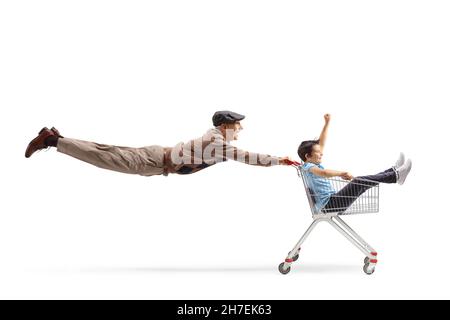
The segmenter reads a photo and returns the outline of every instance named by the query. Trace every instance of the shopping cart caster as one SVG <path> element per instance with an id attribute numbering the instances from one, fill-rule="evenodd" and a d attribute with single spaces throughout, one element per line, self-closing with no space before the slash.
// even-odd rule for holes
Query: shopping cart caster
<path id="1" fill-rule="evenodd" d="M 299 254 L 297 254 L 292 258 L 293 262 L 296 262 L 299 258 Z"/>
<path id="2" fill-rule="evenodd" d="M 291 267 L 290 266 L 286 269 L 284 269 L 285 262 L 284 264 L 284 262 L 280 264 L 278 268 L 278 269 L 280 273 L 285 275 L 289 273 L 291 271 Z"/>
<path id="3" fill-rule="evenodd" d="M 368 257 L 367 256 L 364 260 L 364 264 L 369 264 L 370 262 L 370 260 L 377 260 L 376 256 L 377 257 L 375 254 L 374 258 Z"/>
<path id="4" fill-rule="evenodd" d="M 375 271 L 375 266 L 368 263 L 364 265 L 363 269 L 364 273 L 366 273 L 368 275 L 372 275 Z"/>

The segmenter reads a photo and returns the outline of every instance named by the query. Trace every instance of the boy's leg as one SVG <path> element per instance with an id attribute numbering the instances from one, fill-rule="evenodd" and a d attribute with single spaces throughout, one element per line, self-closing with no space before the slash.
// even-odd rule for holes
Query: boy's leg
<path id="1" fill-rule="evenodd" d="M 397 175 L 396 171 L 392 168 L 388 169 L 375 175 L 371 175 L 358 177 L 355 179 L 362 179 L 369 180 L 382 183 L 396 183 L 397 181 Z"/>
<path id="2" fill-rule="evenodd" d="M 68 138 L 59 138 L 57 145 L 57 151 L 68 155 L 101 168 L 131 174 L 137 174 L 147 176 L 163 174 L 164 170 L 164 148 L 159 146 L 152 146 L 140 148 L 135 148 L 116 146 Z"/>
<path id="3" fill-rule="evenodd" d="M 354 201 L 366 191 L 372 187 L 381 183 L 397 183 L 397 173 L 391 168 L 387 170 L 374 175 L 363 176 L 357 177 L 350 182 L 342 189 L 332 196 L 322 211 L 327 212 L 334 212 L 343 211 L 347 209 Z"/>

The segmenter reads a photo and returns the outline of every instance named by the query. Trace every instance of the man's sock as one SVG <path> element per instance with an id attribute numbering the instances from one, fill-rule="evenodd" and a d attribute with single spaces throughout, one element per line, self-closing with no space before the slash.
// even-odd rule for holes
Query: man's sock
<path id="1" fill-rule="evenodd" d="M 48 137 L 45 140 L 45 145 L 49 147 L 57 147 L 57 145 L 59 137 L 55 135 L 52 135 Z"/>

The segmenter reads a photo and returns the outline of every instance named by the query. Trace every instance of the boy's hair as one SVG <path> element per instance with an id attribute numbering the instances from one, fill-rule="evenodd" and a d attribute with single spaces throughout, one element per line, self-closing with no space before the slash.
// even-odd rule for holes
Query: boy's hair
<path id="1" fill-rule="evenodd" d="M 320 140 L 309 140 L 301 142 L 301 143 L 298 149 L 298 154 L 302 161 L 307 161 L 306 156 L 306 155 L 310 155 L 312 151 L 314 145 L 316 145 L 320 143 Z"/>

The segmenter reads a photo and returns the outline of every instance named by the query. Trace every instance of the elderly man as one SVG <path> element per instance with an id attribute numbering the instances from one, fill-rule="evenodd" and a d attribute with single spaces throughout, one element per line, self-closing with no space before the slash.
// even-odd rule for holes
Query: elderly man
<path id="1" fill-rule="evenodd" d="M 28 159 L 35 151 L 51 147 L 56 147 L 58 151 L 101 168 L 131 174 L 138 174 L 143 176 L 166 175 L 170 173 L 185 174 L 194 173 L 218 163 L 229 159 L 239 161 L 247 164 L 261 166 L 290 165 L 288 156 L 283 158 L 243 151 L 231 145 L 230 141 L 237 140 L 239 131 L 243 129 L 240 121 L 246 117 L 237 113 L 229 111 L 217 111 L 213 117 L 214 128 L 207 131 L 202 137 L 185 143 L 181 143 L 172 148 L 155 145 L 137 148 L 109 145 L 63 137 L 56 128 L 49 129 L 45 127 L 39 132 L 38 136 L 29 143 L 24 156 Z"/>

